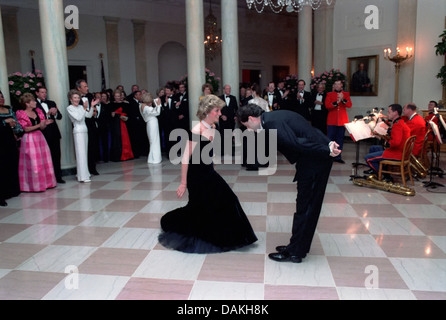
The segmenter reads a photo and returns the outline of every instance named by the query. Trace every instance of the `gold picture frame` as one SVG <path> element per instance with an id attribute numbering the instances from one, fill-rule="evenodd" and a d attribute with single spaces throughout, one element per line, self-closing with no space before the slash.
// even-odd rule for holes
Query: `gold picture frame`
<path id="1" fill-rule="evenodd" d="M 79 40 L 79 36 L 77 30 L 73 28 L 71 29 L 65 29 L 66 39 L 66 45 L 68 50 L 69 50 L 75 47 L 77 44 Z"/>
<path id="2" fill-rule="evenodd" d="M 347 59 L 347 76 L 348 90 L 351 96 L 378 96 L 379 72 L 379 55 L 370 55 L 372 56 L 352 57 Z"/>

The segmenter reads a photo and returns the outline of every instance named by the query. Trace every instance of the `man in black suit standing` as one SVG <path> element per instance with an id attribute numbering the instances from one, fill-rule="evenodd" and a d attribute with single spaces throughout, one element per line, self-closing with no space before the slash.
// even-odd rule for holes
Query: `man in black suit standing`
<path id="1" fill-rule="evenodd" d="M 39 87 L 36 92 L 37 102 L 37 106 L 43 113 L 47 119 L 54 120 L 54 122 L 46 127 L 42 132 L 45 137 L 50 150 L 55 173 L 56 179 L 58 183 L 63 184 L 66 182 L 62 179 L 61 160 L 61 150 L 60 146 L 61 134 L 57 124 L 55 120 L 60 120 L 62 119 L 62 115 L 58 109 L 55 102 L 47 99 L 47 89 L 44 87 Z"/>
<path id="2" fill-rule="evenodd" d="M 269 258 L 275 261 L 300 263 L 309 251 L 316 228 L 322 205 L 328 180 L 332 166 L 334 157 L 338 156 L 341 152 L 337 143 L 331 141 L 321 132 L 312 127 L 308 121 L 298 114 L 286 110 L 266 113 L 256 105 L 251 104 L 238 110 L 238 118 L 244 126 L 252 130 L 277 130 L 277 148 L 287 159 L 291 163 L 296 165 L 296 172 L 294 180 L 297 184 L 298 194 L 292 229 L 292 236 L 288 245 L 275 248 L 278 252 L 269 254 Z"/>
<path id="3" fill-rule="evenodd" d="M 164 136 L 165 148 L 164 152 L 165 152 L 169 155 L 170 150 L 175 143 L 176 145 L 176 141 L 170 141 L 169 137 L 171 132 L 177 127 L 178 123 L 178 119 L 177 114 L 175 108 L 177 102 L 177 97 L 174 93 L 174 87 L 168 83 L 165 88 L 165 95 L 161 99 L 162 106 L 161 109 L 161 113 L 159 117 L 160 121 L 160 128 Z"/>
<path id="4" fill-rule="evenodd" d="M 149 144 L 146 129 L 146 124 L 142 116 L 140 109 L 140 104 L 142 96 L 142 91 L 136 90 L 129 99 L 124 111 L 128 117 L 127 127 L 134 157 L 137 158 L 148 155 Z"/>
<path id="5" fill-rule="evenodd" d="M 220 96 L 220 99 L 224 101 L 227 104 L 221 109 L 221 114 L 219 121 L 219 129 L 222 140 L 222 154 L 224 154 L 224 147 L 225 143 L 223 139 L 225 138 L 225 129 L 229 129 L 232 132 L 235 128 L 235 119 L 236 113 L 238 109 L 238 103 L 236 97 L 231 94 L 231 86 L 227 84 L 224 87 L 224 94 Z M 232 145 L 232 133 L 231 136 L 226 138 L 231 140 L 231 147 Z M 232 148 L 228 151 L 232 152 Z"/>
<path id="6" fill-rule="evenodd" d="M 304 80 L 299 80 L 298 83 L 297 94 L 295 98 L 296 100 L 294 103 L 294 107 L 293 111 L 295 111 L 304 117 L 306 120 L 311 121 L 310 109 L 312 108 L 312 104 L 313 102 L 311 93 L 307 91 L 305 91 L 305 87 L 306 83 Z"/>
<path id="7" fill-rule="evenodd" d="M 184 83 L 180 83 L 182 84 L 179 84 L 179 91 L 175 99 L 176 103 L 175 108 L 176 115 L 178 120 L 178 123 L 177 128 L 180 128 L 189 131 L 189 126 L 190 128 L 189 121 L 190 121 L 189 114 L 189 100 L 187 91 L 186 87 Z"/>
<path id="8" fill-rule="evenodd" d="M 325 106 L 325 101 L 327 93 L 326 93 L 324 84 L 318 84 L 316 92 L 313 95 L 312 99 L 314 102 L 311 109 L 311 122 L 314 127 L 319 129 L 325 134 L 327 134 L 327 121 L 328 111 Z"/>
<path id="9" fill-rule="evenodd" d="M 279 109 L 280 107 L 279 102 L 280 104 L 281 99 L 280 95 L 276 90 L 275 84 L 272 80 L 268 85 L 267 89 L 265 93 L 264 98 L 268 103 L 271 112 Z"/>

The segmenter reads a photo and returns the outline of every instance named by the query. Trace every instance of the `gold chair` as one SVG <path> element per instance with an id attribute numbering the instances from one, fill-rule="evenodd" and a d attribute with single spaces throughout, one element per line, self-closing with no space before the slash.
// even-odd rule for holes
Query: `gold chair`
<path id="1" fill-rule="evenodd" d="M 431 146 L 430 145 L 429 137 L 433 131 L 429 128 L 426 132 L 423 145 L 421 150 L 420 155 L 418 159 L 426 169 L 430 167 L 430 161 L 428 157 L 428 152 Z"/>
<path id="2" fill-rule="evenodd" d="M 406 175 L 407 173 L 413 186 L 414 183 L 411 171 L 411 156 L 416 137 L 417 136 L 410 136 L 406 141 L 404 147 L 402 156 L 402 160 L 384 160 L 380 161 L 379 170 L 379 179 L 381 182 L 383 173 L 387 173 L 393 175 L 399 175 L 402 177 L 403 185 L 407 188 L 406 179 Z M 399 170 L 391 171 L 390 172 L 391 167 L 399 167 Z M 389 168 L 383 169 L 384 166 L 388 166 Z"/>

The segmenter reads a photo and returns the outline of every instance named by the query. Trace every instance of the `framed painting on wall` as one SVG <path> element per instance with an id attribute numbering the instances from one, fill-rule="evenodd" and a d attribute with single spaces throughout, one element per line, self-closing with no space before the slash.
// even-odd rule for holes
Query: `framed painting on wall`
<path id="1" fill-rule="evenodd" d="M 379 55 L 372 55 L 374 56 L 352 57 L 347 59 L 347 68 L 348 90 L 351 96 L 378 96 L 379 65 Z"/>

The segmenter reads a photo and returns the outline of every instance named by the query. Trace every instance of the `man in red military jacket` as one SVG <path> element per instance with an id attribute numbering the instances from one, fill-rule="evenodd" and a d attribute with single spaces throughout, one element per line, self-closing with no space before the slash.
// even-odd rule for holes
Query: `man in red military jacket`
<path id="1" fill-rule="evenodd" d="M 436 116 L 435 110 L 438 106 L 437 102 L 435 101 L 430 101 L 428 105 L 428 110 L 429 112 L 427 116 L 426 114 L 425 118 L 427 129 L 431 128 L 429 122 L 432 121 L 436 124 L 439 125 L 439 117 Z M 431 133 L 428 138 L 429 141 L 433 141 L 434 139 L 434 135 L 431 131 Z"/>
<path id="2" fill-rule="evenodd" d="M 328 111 L 327 122 L 327 135 L 330 140 L 335 142 L 339 145 L 339 149 L 342 150 L 343 148 L 343 143 L 345 135 L 345 129 L 344 125 L 349 122 L 348 114 L 347 113 L 347 108 L 352 108 L 352 102 L 350 98 L 350 93 L 342 91 L 343 85 L 341 81 L 336 81 L 333 86 L 333 91 L 328 93 L 325 102 L 325 106 Z M 344 163 L 340 155 L 334 159 L 335 162 Z"/>
<path id="3" fill-rule="evenodd" d="M 401 160 L 405 143 L 410 136 L 410 129 L 401 118 L 402 112 L 402 106 L 398 104 L 393 104 L 388 107 L 388 119 L 393 121 L 390 131 L 390 136 L 388 141 L 389 147 L 385 149 L 381 146 L 372 146 L 370 149 L 369 154 L 365 156 L 366 163 L 378 174 L 380 161 L 385 160 Z M 391 179 L 390 176 L 384 176 L 385 181 Z"/>
<path id="4" fill-rule="evenodd" d="M 409 103 L 404 106 L 403 111 L 403 115 L 402 119 L 403 119 L 410 129 L 410 136 L 416 135 L 416 139 L 412 153 L 415 157 L 419 157 L 423 146 L 426 130 L 426 122 L 422 116 L 417 113 L 417 106 L 413 103 Z"/>

